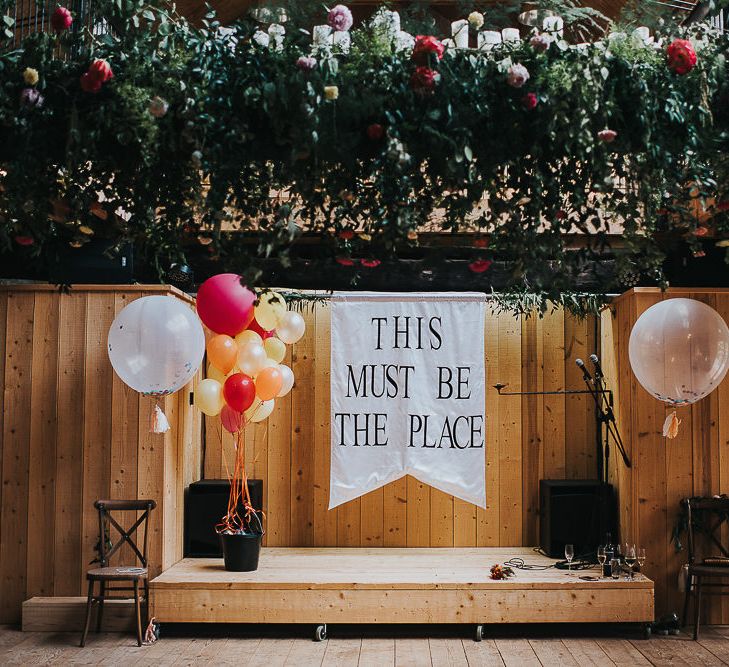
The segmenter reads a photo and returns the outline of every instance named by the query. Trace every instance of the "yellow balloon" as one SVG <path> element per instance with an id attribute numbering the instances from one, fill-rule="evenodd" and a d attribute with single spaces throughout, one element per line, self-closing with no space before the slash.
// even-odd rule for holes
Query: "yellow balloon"
<path id="1" fill-rule="evenodd" d="M 244 412 L 244 415 L 246 422 L 250 422 L 257 423 L 263 421 L 269 417 L 274 409 L 275 399 L 271 399 L 266 401 L 262 401 L 257 397 L 250 408 Z"/>
<path id="2" fill-rule="evenodd" d="M 269 358 L 277 364 L 281 362 L 284 358 L 286 353 L 286 346 L 281 340 L 276 337 L 270 337 L 263 342 L 264 348 Z"/>
<path id="3" fill-rule="evenodd" d="M 227 377 L 222 371 L 211 364 L 208 364 L 206 376 L 210 379 L 212 379 L 218 382 L 222 385 L 224 384 Z"/>
<path id="4" fill-rule="evenodd" d="M 207 416 L 214 416 L 220 413 L 224 404 L 223 389 L 221 383 L 213 379 L 208 378 L 201 381 L 198 385 L 194 392 L 194 403 L 197 408 Z"/>
<path id="5" fill-rule="evenodd" d="M 264 330 L 269 331 L 276 328 L 284 315 L 287 311 L 286 303 L 283 297 L 279 294 L 275 292 L 265 292 L 260 297 L 260 302 L 255 308 L 255 318 L 258 323 Z"/>
<path id="6" fill-rule="evenodd" d="M 263 343 L 263 339 L 257 332 L 247 329 L 239 333 L 235 338 L 235 340 L 239 348 L 239 349 L 243 347 L 247 344 L 253 342 L 259 344 L 259 345 Z"/>

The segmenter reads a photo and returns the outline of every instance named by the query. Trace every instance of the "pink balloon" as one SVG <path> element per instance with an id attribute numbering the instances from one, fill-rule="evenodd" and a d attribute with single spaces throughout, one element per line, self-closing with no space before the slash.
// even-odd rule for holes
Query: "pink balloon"
<path id="1" fill-rule="evenodd" d="M 248 327 L 254 316 L 254 308 L 255 294 L 240 283 L 240 275 L 227 273 L 213 276 L 204 282 L 200 287 L 197 294 L 197 311 L 200 318 L 207 327 L 218 334 L 226 334 L 233 337 Z"/>
<path id="2" fill-rule="evenodd" d="M 243 413 L 237 412 L 226 404 L 223 407 L 220 414 L 221 421 L 223 426 L 229 433 L 234 434 L 240 431 L 244 424 L 244 418 Z"/>

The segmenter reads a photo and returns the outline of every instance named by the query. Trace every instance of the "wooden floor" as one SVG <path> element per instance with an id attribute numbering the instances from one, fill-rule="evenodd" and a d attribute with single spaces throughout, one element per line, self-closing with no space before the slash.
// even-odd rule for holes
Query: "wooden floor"
<path id="1" fill-rule="evenodd" d="M 151 614 L 162 622 L 221 623 L 467 623 L 637 622 L 654 619 L 653 582 L 638 573 L 633 580 L 602 578 L 597 568 L 570 574 L 554 568 L 554 561 L 524 547 L 487 548 L 267 548 L 262 551 L 258 570 L 251 572 L 227 572 L 221 559 L 183 559 L 150 582 Z M 491 565 L 517 557 L 536 569 L 517 569 L 509 580 L 495 581 L 490 578 Z"/>
<path id="2" fill-rule="evenodd" d="M 287 665 L 294 667 L 321 666 L 391 667 L 420 666 L 557 666 L 561 667 L 667 665 L 729 665 L 729 626 L 706 628 L 699 642 L 693 642 L 686 634 L 675 637 L 655 637 L 648 641 L 629 637 L 624 631 L 592 626 L 568 632 L 549 626 L 490 628 L 491 638 L 478 643 L 463 637 L 463 629 L 432 626 L 424 628 L 342 626 L 334 630 L 329 640 L 317 643 L 299 633 L 289 633 L 263 626 L 247 626 L 244 633 L 233 631 L 235 626 L 226 626 L 226 634 L 217 636 L 209 632 L 212 626 L 189 626 L 172 632 L 152 646 L 138 648 L 130 635 L 107 634 L 91 635 L 86 649 L 77 648 L 78 635 L 67 633 L 25 633 L 0 625 L 0 665 L 82 664 L 87 665 L 224 665 L 273 667 Z"/>

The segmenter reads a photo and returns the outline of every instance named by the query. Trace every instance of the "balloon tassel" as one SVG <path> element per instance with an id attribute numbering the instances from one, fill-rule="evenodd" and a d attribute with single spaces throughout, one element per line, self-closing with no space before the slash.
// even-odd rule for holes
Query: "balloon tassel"
<path id="1" fill-rule="evenodd" d="M 678 434 L 679 428 L 681 421 L 677 416 L 676 411 L 672 411 L 666 418 L 664 422 L 663 429 L 663 436 L 669 439 L 674 439 Z"/>
<path id="2" fill-rule="evenodd" d="M 170 430 L 170 425 L 166 416 L 158 403 L 156 403 L 152 414 L 150 432 L 158 434 L 165 433 Z"/>

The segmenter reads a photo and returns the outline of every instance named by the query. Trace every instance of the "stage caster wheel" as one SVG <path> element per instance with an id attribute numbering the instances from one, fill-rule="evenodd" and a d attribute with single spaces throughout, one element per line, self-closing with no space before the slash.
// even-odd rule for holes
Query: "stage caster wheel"
<path id="1" fill-rule="evenodd" d="M 327 631 L 326 624 L 322 624 L 317 626 L 315 630 L 314 637 L 314 641 L 319 642 L 323 641 L 327 639 Z"/>
<path id="2" fill-rule="evenodd" d="M 479 624 L 475 626 L 474 641 L 477 642 L 481 642 L 483 638 L 484 634 L 484 626 L 480 624 Z"/>
<path id="3" fill-rule="evenodd" d="M 648 623 L 643 626 L 642 633 L 642 637 L 644 640 L 648 640 L 651 638 L 652 632 L 652 628 L 650 623 Z"/>

